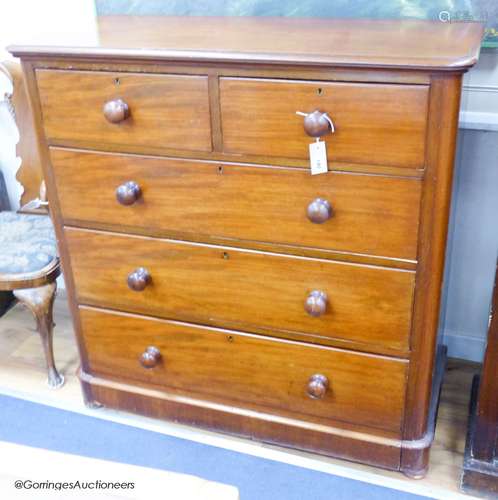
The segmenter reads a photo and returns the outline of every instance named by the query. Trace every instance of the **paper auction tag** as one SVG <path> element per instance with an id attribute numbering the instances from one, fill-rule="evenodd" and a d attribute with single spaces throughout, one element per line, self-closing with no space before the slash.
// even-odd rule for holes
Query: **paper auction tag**
<path id="1" fill-rule="evenodd" d="M 326 143 L 323 141 L 317 141 L 310 144 L 309 147 L 310 159 L 311 175 L 315 175 L 329 172 L 328 171 L 328 167 L 326 148 Z"/>

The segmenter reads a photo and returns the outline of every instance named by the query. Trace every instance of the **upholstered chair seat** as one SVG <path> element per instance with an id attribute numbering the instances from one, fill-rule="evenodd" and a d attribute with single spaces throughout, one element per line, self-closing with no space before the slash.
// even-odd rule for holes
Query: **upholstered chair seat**
<path id="1" fill-rule="evenodd" d="M 64 378 L 56 369 L 53 354 L 52 338 L 53 332 L 53 305 L 56 289 L 56 279 L 60 272 L 55 235 L 51 220 L 48 215 L 34 215 L 3 210 L 0 214 L 0 290 L 11 290 L 16 298 L 23 304 L 31 310 L 35 317 L 38 331 L 41 337 L 47 363 L 48 375 L 48 382 L 51 387 L 59 387 L 64 383 Z"/>
<path id="2" fill-rule="evenodd" d="M 0 213 L 0 275 L 28 274 L 38 272 L 51 264 L 57 257 L 56 239 L 51 220 L 48 216 L 32 215 L 6 211 Z"/>

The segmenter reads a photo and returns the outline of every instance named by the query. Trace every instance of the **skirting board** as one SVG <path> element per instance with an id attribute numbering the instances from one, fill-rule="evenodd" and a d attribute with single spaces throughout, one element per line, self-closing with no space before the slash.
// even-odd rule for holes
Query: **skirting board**
<path id="1" fill-rule="evenodd" d="M 498 131 L 498 113 L 475 112 L 467 111 L 461 111 L 459 119 L 459 128 L 464 129 L 469 129 L 487 131 Z"/>
<path id="2" fill-rule="evenodd" d="M 463 334 L 464 333 L 445 330 L 443 333 L 443 342 L 448 348 L 448 357 L 467 360 L 477 362 L 482 362 L 486 345 L 486 339 Z"/>

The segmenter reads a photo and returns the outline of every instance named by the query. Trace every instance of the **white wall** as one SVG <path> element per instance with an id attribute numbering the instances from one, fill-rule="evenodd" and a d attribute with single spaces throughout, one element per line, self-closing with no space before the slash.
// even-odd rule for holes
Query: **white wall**
<path id="1" fill-rule="evenodd" d="M 495 220 L 498 209 L 498 132 L 464 129 L 459 132 L 456 168 L 456 175 L 453 193 L 452 210 L 448 245 L 443 308 L 441 326 L 450 356 L 480 361 L 483 355 L 488 324 L 489 309 L 498 249 L 498 225 Z"/>
<path id="2" fill-rule="evenodd" d="M 69 39 L 74 43 L 94 44 L 97 38 L 95 15 L 95 6 L 93 0 L 9 0 L 2 6 L 0 18 L 0 62 L 12 58 L 5 47 L 12 44 L 46 44 L 63 41 Z M 15 145 L 18 140 L 18 134 L 7 108 L 4 95 L 12 90 L 8 81 L 4 76 L 0 74 L 0 168 L 5 178 L 12 208 L 17 208 L 22 189 L 15 179 L 15 175 L 21 160 L 15 156 Z"/>
<path id="3" fill-rule="evenodd" d="M 479 129 L 498 130 L 498 49 L 490 50 L 484 49 L 476 66 L 464 76 L 464 85 L 462 95 L 462 105 L 461 126 L 464 128 Z"/>
<path id="4" fill-rule="evenodd" d="M 0 19 L 0 60 L 10 57 L 5 47 L 11 44 L 45 44 L 70 40 L 75 44 L 82 43 L 93 44 L 96 40 L 95 6 L 93 0 L 10 0 L 3 3 Z"/>
<path id="5" fill-rule="evenodd" d="M 495 220 L 498 209 L 498 51 L 484 50 L 476 67 L 465 76 L 462 98 L 462 108 L 459 133 L 447 254 L 443 302 L 440 327 L 451 356 L 477 361 L 481 361 L 486 343 L 489 311 L 496 261 L 498 254 L 498 225 Z"/>

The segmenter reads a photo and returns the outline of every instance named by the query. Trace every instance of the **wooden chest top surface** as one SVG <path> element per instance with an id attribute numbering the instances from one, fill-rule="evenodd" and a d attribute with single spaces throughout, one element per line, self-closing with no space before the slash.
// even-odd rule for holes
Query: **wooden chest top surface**
<path id="1" fill-rule="evenodd" d="M 340 66 L 383 67 L 451 70 L 468 68 L 477 61 L 484 27 L 478 23 L 444 23 L 436 21 L 410 20 L 325 19 L 305 18 L 241 17 L 101 16 L 97 18 L 96 42 L 87 46 L 75 46 L 72 40 L 54 45 L 53 40 L 47 39 L 37 46 L 14 46 L 9 49 L 15 56 L 61 56 L 101 58 L 117 57 L 137 59 L 201 61 Z"/>

